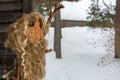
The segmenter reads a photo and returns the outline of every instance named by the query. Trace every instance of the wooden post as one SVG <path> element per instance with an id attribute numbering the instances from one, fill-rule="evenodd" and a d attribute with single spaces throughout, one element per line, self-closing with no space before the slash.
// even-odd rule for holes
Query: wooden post
<path id="1" fill-rule="evenodd" d="M 55 22 L 54 35 L 54 50 L 56 53 L 56 58 L 61 58 L 61 31 L 60 18 L 60 10 L 55 16 Z"/>
<path id="2" fill-rule="evenodd" d="M 30 11 L 34 12 L 35 10 L 35 0 L 32 0 L 31 4 L 32 6 L 32 10 Z"/>
<path id="3" fill-rule="evenodd" d="M 23 13 L 29 13 L 33 11 L 34 11 L 33 8 L 33 0 L 23 0 Z"/>
<path id="4" fill-rule="evenodd" d="M 115 22 L 114 21 L 115 25 L 115 58 L 120 58 L 120 0 L 117 0 L 116 5 L 116 9 Z"/>

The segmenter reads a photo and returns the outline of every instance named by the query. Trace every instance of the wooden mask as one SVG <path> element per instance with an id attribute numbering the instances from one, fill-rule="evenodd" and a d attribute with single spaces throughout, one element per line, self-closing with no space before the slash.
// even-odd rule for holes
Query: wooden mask
<path id="1" fill-rule="evenodd" d="M 41 18 L 45 18 L 38 14 L 30 14 L 26 19 L 26 21 L 25 21 L 27 24 L 27 34 L 28 38 L 34 40 L 34 41 L 39 40 L 43 38 L 43 30 L 44 24 L 43 26 L 44 22 L 44 19 Z"/>

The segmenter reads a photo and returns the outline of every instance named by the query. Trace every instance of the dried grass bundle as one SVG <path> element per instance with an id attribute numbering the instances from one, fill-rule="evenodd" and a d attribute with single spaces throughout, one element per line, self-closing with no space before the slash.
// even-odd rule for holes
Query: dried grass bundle
<path id="1" fill-rule="evenodd" d="M 29 13 L 31 14 L 26 14 L 20 19 L 11 25 L 10 26 L 8 32 L 8 37 L 5 43 L 5 46 L 8 48 L 10 48 L 16 53 L 17 57 L 17 80 L 38 80 L 42 79 L 45 75 L 45 55 L 47 46 L 47 42 L 44 37 L 48 31 L 45 19 L 44 18 L 41 14 L 37 13 Z"/>
<path id="2" fill-rule="evenodd" d="M 50 15 L 46 23 L 45 18 L 39 13 L 32 13 L 23 15 L 23 17 L 11 25 L 10 26 L 8 32 L 8 38 L 6 39 L 5 46 L 6 47 L 11 49 L 16 53 L 17 57 L 17 67 L 15 67 L 12 71 L 15 69 L 16 69 L 17 73 L 16 75 L 17 75 L 15 80 L 42 80 L 45 76 L 45 53 L 51 51 L 51 49 L 47 49 L 47 42 L 44 37 L 48 32 L 51 25 L 51 23 L 52 19 L 57 12 L 64 7 L 62 4 L 56 4 L 55 8 L 52 12 L 52 7 L 50 10 Z M 6 76 L 5 74 L 4 76 Z"/>

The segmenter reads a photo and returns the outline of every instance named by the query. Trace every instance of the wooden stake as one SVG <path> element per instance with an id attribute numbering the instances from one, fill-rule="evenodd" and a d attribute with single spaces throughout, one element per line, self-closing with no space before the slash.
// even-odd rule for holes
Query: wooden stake
<path id="1" fill-rule="evenodd" d="M 4 74 L 3 73 L 2 78 L 8 78 L 8 77 L 16 68 L 15 66 L 14 68 L 8 71 Z"/>

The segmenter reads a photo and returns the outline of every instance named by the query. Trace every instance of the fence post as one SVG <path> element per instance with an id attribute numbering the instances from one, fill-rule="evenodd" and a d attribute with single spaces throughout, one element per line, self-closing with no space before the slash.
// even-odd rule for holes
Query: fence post
<path id="1" fill-rule="evenodd" d="M 61 54 L 61 29 L 60 16 L 60 10 L 55 16 L 55 21 L 54 34 L 54 50 L 56 53 L 56 58 L 61 58 L 62 57 Z"/>

